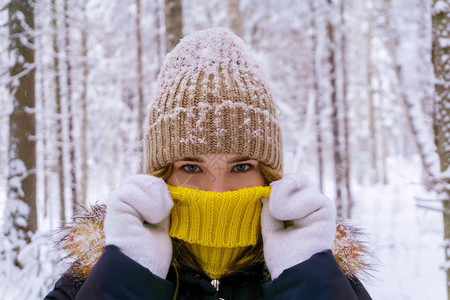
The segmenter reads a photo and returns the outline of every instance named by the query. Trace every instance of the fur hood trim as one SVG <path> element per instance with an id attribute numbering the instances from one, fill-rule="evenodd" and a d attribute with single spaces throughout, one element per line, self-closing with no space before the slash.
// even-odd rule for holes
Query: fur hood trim
<path id="1" fill-rule="evenodd" d="M 106 205 L 94 205 L 89 208 L 85 209 L 80 215 L 76 216 L 64 227 L 59 230 L 59 239 L 56 245 L 57 251 L 62 251 L 64 255 L 63 261 L 72 264 L 67 273 L 82 280 L 86 279 L 90 271 L 101 255 L 105 246 L 104 238 L 103 223 L 106 211 Z M 340 266 L 348 278 L 356 278 L 367 277 L 372 269 L 370 262 L 373 258 L 366 246 L 365 235 L 356 227 L 340 220 L 337 223 L 337 232 L 332 251 Z"/>

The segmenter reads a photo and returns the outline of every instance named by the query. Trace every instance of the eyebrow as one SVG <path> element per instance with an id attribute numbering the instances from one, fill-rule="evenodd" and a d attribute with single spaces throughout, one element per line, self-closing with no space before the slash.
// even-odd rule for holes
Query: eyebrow
<path id="1" fill-rule="evenodd" d="M 238 157 L 237 157 L 229 161 L 229 163 L 241 162 L 242 161 L 253 160 L 249 157 L 244 156 L 240 156 Z"/>
<path id="2" fill-rule="evenodd" d="M 187 161 L 200 162 L 204 162 L 204 160 L 198 157 L 184 157 L 186 158 L 182 158 L 181 161 Z"/>
<path id="3" fill-rule="evenodd" d="M 253 160 L 252 158 L 245 156 L 239 156 L 234 158 L 227 162 L 230 163 L 240 162 L 242 161 Z M 199 157 L 184 157 L 186 158 L 182 158 L 181 161 L 185 161 L 200 162 L 204 162 L 206 161 Z"/>

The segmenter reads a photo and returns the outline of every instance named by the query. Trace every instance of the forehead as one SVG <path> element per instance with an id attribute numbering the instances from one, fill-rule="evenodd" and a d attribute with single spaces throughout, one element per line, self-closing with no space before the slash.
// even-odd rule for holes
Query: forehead
<path id="1" fill-rule="evenodd" d="M 214 164 L 217 163 L 231 163 L 243 161 L 254 160 L 246 156 L 237 155 L 229 154 L 205 154 L 207 155 L 202 155 L 190 157 L 186 157 L 180 160 L 181 161 L 190 161 L 197 162 Z"/>

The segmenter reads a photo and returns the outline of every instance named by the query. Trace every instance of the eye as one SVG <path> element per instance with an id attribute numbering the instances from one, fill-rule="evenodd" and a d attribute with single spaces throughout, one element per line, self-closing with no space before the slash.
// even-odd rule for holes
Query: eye
<path id="1" fill-rule="evenodd" d="M 237 172 L 244 172 L 248 170 L 253 167 L 251 164 L 236 164 L 238 165 L 234 166 L 233 170 Z"/>
<path id="2" fill-rule="evenodd" d="M 185 171 L 191 173 L 195 173 L 200 171 L 200 168 L 196 165 L 190 164 L 186 164 L 188 165 L 183 165 L 181 168 Z"/>

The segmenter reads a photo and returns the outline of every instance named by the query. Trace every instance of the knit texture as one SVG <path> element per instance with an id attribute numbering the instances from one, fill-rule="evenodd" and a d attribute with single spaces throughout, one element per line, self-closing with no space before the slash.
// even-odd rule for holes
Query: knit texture
<path id="1" fill-rule="evenodd" d="M 331 248 L 335 239 L 336 229 L 335 210 L 334 203 L 313 187 L 306 176 L 301 173 L 286 174 L 282 179 L 271 183 L 271 194 L 270 199 L 265 197 L 261 199 L 263 206 L 261 214 L 261 222 L 265 263 L 271 275 L 272 280 L 278 277 L 283 271 L 308 259 L 314 254 Z M 290 225 L 286 227 L 284 221 L 292 221 Z"/>
<path id="2" fill-rule="evenodd" d="M 217 28 L 197 32 L 183 39 L 167 57 L 158 77 L 159 85 L 156 96 L 146 120 L 144 134 L 144 172 L 148 173 L 159 169 L 181 158 L 206 154 L 237 154 L 258 160 L 281 172 L 282 168 L 282 138 L 271 94 L 260 70 L 242 40 L 227 29 Z"/>
<path id="3" fill-rule="evenodd" d="M 115 245 L 125 254 L 148 269 L 154 274 L 162 278 L 166 278 L 169 268 L 172 255 L 172 246 L 170 237 L 168 235 L 169 223 L 169 215 L 173 205 L 173 201 L 165 183 L 162 179 L 148 175 L 139 174 L 128 178 L 109 196 L 106 216 L 104 224 L 105 240 L 105 245 Z M 149 224 L 144 226 L 144 221 Z"/>
<path id="4" fill-rule="evenodd" d="M 168 185 L 169 191 L 174 201 L 174 206 L 171 212 L 171 217 L 169 235 L 174 238 L 180 239 L 190 244 L 192 252 L 199 260 L 206 274 L 212 278 L 218 279 L 226 272 L 229 265 L 245 248 L 256 244 L 260 234 L 260 217 L 262 205 L 260 197 L 270 197 L 270 186 L 259 186 L 220 193 L 205 191 L 183 187 L 175 187 Z"/>

